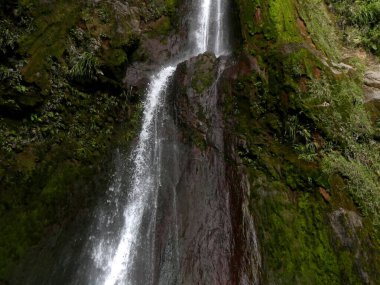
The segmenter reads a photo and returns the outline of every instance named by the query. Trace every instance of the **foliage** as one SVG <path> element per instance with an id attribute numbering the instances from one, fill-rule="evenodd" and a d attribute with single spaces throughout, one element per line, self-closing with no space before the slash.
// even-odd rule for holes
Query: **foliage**
<path id="1" fill-rule="evenodd" d="M 257 65 L 250 75 L 239 76 L 233 84 L 234 91 L 225 101 L 225 112 L 227 120 L 237 120 L 233 130 L 242 141 L 238 153 L 250 176 L 250 209 L 255 219 L 263 253 L 264 283 L 275 284 L 348 284 L 377 283 L 379 240 L 378 236 L 379 198 L 379 145 L 369 117 L 366 111 L 361 87 L 364 68 L 357 63 L 349 63 L 359 69 L 337 74 L 328 67 L 333 62 L 339 60 L 341 44 L 324 1 L 314 0 L 274 1 L 238 0 L 244 50 L 256 60 Z M 362 228 L 357 231 L 347 223 L 347 235 L 356 237 L 358 244 L 350 248 L 339 243 L 339 238 L 331 226 L 330 215 L 341 208 L 353 213 L 357 211 L 361 213 Z M 354 5 L 365 1 L 333 1 Z M 348 26 L 359 30 L 354 24 Z"/>
<path id="2" fill-rule="evenodd" d="M 323 131 L 333 140 L 346 144 L 351 141 L 356 141 L 360 138 L 371 136 L 372 128 L 370 120 L 364 106 L 364 102 L 363 93 L 360 87 L 356 83 L 351 80 L 346 79 L 338 80 L 332 80 L 324 77 L 319 80 L 315 79 L 309 82 L 307 93 L 300 93 L 299 107 L 306 111 L 308 115 L 315 123 Z"/>
<path id="3" fill-rule="evenodd" d="M 5 83 L 7 87 L 8 88 L 14 89 L 20 93 L 24 93 L 28 90 L 26 86 L 22 85 L 25 84 L 25 83 L 20 72 L 20 68 L 22 68 L 22 61 L 18 66 L 14 66 L 16 67 L 16 69 L 10 68 L 3 65 L 0 65 L 0 80 L 2 80 L 4 85 Z"/>
<path id="4" fill-rule="evenodd" d="M 295 144 L 294 147 L 302 159 L 318 161 L 322 158 L 322 169 L 329 176 L 339 174 L 347 180 L 347 190 L 353 199 L 360 207 L 363 214 L 372 216 L 375 227 L 380 225 L 380 145 L 371 139 L 374 133 L 372 124 L 364 105 L 362 91 L 354 81 L 342 78 L 339 80 L 323 77 L 311 80 L 308 86 L 308 90 L 304 95 L 300 95 L 300 108 L 312 120 L 313 124 L 296 124 L 297 120 L 290 118 L 288 125 L 293 129 L 290 134 L 298 133 L 298 139 L 302 144 Z M 319 145 L 317 141 L 303 130 L 312 129 L 312 125 L 325 134 L 323 145 Z"/>
<path id="5" fill-rule="evenodd" d="M 324 157 L 322 165 L 323 171 L 330 175 L 337 173 L 348 179 L 347 190 L 359 206 L 364 215 L 369 215 L 373 218 L 373 223 L 376 227 L 380 227 L 380 148 L 375 146 L 374 149 L 372 149 L 365 147 L 362 153 L 369 161 L 363 164 L 363 159 L 360 159 L 353 157 L 346 158 L 338 152 L 332 152 Z"/>
<path id="6" fill-rule="evenodd" d="M 323 210 L 313 196 L 307 193 L 301 193 L 296 201 L 292 203 L 291 198 L 286 195 L 286 186 L 280 182 L 274 182 L 271 184 L 275 191 L 269 198 L 260 197 L 263 203 L 259 203 L 261 214 L 266 221 L 262 224 L 261 236 L 262 246 L 270 252 L 265 258 L 267 260 L 270 270 L 268 273 L 268 284 L 340 284 L 339 276 L 340 272 L 340 267 L 332 246 L 329 240 L 329 234 L 327 229 L 324 224 Z"/>
<path id="7" fill-rule="evenodd" d="M 102 75 L 102 73 L 98 68 L 98 64 L 99 66 L 97 59 L 93 54 L 89 52 L 86 52 L 81 55 L 80 56 L 75 64 L 71 69 L 69 73 L 70 76 L 75 79 L 80 80 L 96 80 L 98 75 Z"/>
<path id="8" fill-rule="evenodd" d="M 14 27 L 12 27 L 12 23 L 7 20 L 0 20 L 0 51 L 4 54 L 6 54 L 8 50 L 12 50 L 16 47 L 19 36 L 16 31 L 15 33 L 14 31 Z"/>
<path id="9" fill-rule="evenodd" d="M 362 0 L 358 1 L 344 0 L 329 0 L 338 16 L 340 26 L 345 30 L 345 39 L 350 43 L 356 45 L 363 46 L 374 53 L 380 56 L 380 29 L 379 25 L 380 19 L 380 2 L 377 0 Z"/>
<path id="10" fill-rule="evenodd" d="M 310 41 L 329 58 L 333 60 L 337 59 L 340 55 L 338 38 L 336 37 L 337 31 L 336 31 L 334 22 L 332 21 L 329 13 L 324 4 L 324 0 L 297 0 L 299 14 L 301 18 L 305 23 L 308 35 L 306 35 L 306 40 L 309 35 L 310 37 Z"/>

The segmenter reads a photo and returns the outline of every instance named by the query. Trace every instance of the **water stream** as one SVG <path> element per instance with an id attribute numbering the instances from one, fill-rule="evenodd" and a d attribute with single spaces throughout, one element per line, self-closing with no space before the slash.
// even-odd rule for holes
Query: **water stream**
<path id="1" fill-rule="evenodd" d="M 156 75 L 152 75 L 144 104 L 144 110 L 142 128 L 136 148 L 132 153 L 133 163 L 133 172 L 131 182 L 127 189 L 118 189 L 118 191 L 128 191 L 128 197 L 124 202 L 123 225 L 118 238 L 104 239 L 99 239 L 93 250 L 93 258 L 100 267 L 102 274 L 96 278 L 97 284 L 111 285 L 120 284 L 147 284 L 153 282 L 155 242 L 154 243 L 157 209 L 157 196 L 162 182 L 161 175 L 164 170 L 161 158 L 163 137 L 160 133 L 160 125 L 165 101 L 164 97 L 168 83 L 176 68 L 177 63 L 163 67 Z M 208 51 L 214 52 L 217 56 L 228 51 L 223 37 L 222 24 L 225 5 L 222 0 L 202 0 L 193 2 L 194 12 L 198 15 L 190 27 L 192 31 L 190 35 L 194 34 L 195 41 L 189 41 L 188 51 L 183 58 L 179 57 L 178 63 L 186 60 L 190 57 Z M 138 261 L 143 264 L 145 273 L 143 277 L 135 277 Z M 147 249 L 145 259 L 138 255 L 145 251 L 140 249 L 142 243 Z M 175 197 L 172 203 L 176 203 Z M 178 256 L 172 260 L 178 260 Z M 109 190 L 114 191 L 114 187 Z M 145 242 L 141 243 L 142 238 Z"/>
<path id="2" fill-rule="evenodd" d="M 143 123 L 141 132 L 140 132 L 138 145 L 133 153 L 134 161 L 134 171 L 128 199 L 124 212 L 124 225 L 121 233 L 121 237 L 116 250 L 111 258 L 107 262 L 107 274 L 104 283 L 106 285 L 112 285 L 124 279 L 124 276 L 129 276 L 134 257 L 134 246 L 138 243 L 139 233 L 145 211 L 151 211 L 153 217 L 156 207 L 150 203 L 158 188 L 160 181 L 160 167 L 159 155 L 156 150 L 159 143 L 159 138 L 156 134 L 154 124 L 157 111 L 162 105 L 161 97 L 166 88 L 169 78 L 175 70 L 174 66 L 169 66 L 164 68 L 156 75 L 152 77 L 144 107 Z M 95 255 L 105 256 L 102 249 Z"/>

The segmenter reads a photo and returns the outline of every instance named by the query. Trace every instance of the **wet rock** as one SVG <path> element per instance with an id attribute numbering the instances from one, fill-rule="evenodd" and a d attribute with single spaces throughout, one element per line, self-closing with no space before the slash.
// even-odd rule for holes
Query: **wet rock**
<path id="1" fill-rule="evenodd" d="M 380 66 L 378 66 L 372 70 L 367 71 L 365 75 L 364 80 L 365 85 L 370 86 L 368 87 L 376 88 L 380 89 Z"/>
<path id="2" fill-rule="evenodd" d="M 158 66 L 161 66 L 167 62 L 169 58 L 173 58 L 177 54 L 180 49 L 180 44 L 179 37 L 173 34 L 167 39 L 163 40 L 159 37 L 143 37 L 141 40 L 141 44 L 139 48 L 134 55 L 136 58 L 132 64 L 127 67 L 125 74 L 124 81 L 123 79 L 124 84 L 142 89 L 148 84 L 150 75 L 155 72 Z"/>
<path id="3" fill-rule="evenodd" d="M 359 232 L 363 230 L 363 222 L 362 218 L 356 212 L 347 210 L 342 208 L 337 209 L 330 216 L 330 223 L 334 232 L 336 239 L 337 237 L 336 244 L 341 252 L 346 251 L 350 252 L 355 258 L 355 265 L 356 270 L 359 274 L 361 281 L 365 284 L 375 284 L 373 280 L 370 279 L 368 272 L 368 268 L 366 264 L 368 261 L 368 257 L 366 251 L 362 249 L 366 246 L 361 243 L 363 242 Z"/>
<path id="4" fill-rule="evenodd" d="M 332 213 L 330 217 L 330 222 L 335 234 L 343 246 L 348 248 L 353 249 L 360 243 L 357 232 L 359 230 L 363 227 L 362 219 L 357 213 L 340 208 Z"/>
<path id="5" fill-rule="evenodd" d="M 123 82 L 128 86 L 132 86 L 141 89 L 149 83 L 149 79 L 147 70 L 142 69 L 142 65 L 136 64 L 131 66 L 127 68 L 125 76 Z"/>
<path id="6" fill-rule="evenodd" d="M 380 89 L 368 86 L 364 86 L 365 97 L 365 101 L 368 102 L 376 100 L 380 100 Z"/>
<path id="7" fill-rule="evenodd" d="M 231 134 L 222 113 L 224 96 L 219 86 L 221 78 L 225 81 L 223 70 L 228 61 L 225 57 L 217 60 L 214 55 L 206 53 L 189 60 L 179 65 L 174 77 L 171 97 L 173 109 L 174 120 L 179 128 L 178 136 L 182 151 L 178 160 L 180 170 L 178 182 L 175 186 L 178 204 L 177 203 L 178 252 L 179 268 L 177 284 L 259 284 L 261 259 L 253 220 L 248 208 L 247 196 L 249 184 L 241 164 L 237 164 L 240 157 L 236 154 L 237 146 L 241 141 Z M 169 254 L 164 254 L 162 260 L 170 259 Z M 162 243 L 170 239 L 161 237 Z M 160 276 L 168 276 L 163 271 Z M 226 74 L 233 75 L 230 69 Z M 170 230 L 161 229 L 168 234 Z"/>
<path id="8" fill-rule="evenodd" d="M 364 81 L 365 87 L 364 85 L 365 98 L 366 102 L 368 102 L 376 100 L 380 100 L 380 66 L 376 66 L 374 67 L 373 67 L 365 73 L 364 80 Z"/>
<path id="9" fill-rule="evenodd" d="M 176 188 L 179 202 L 178 221 L 178 230 L 180 234 L 179 251 L 180 268 L 179 279 L 179 284 L 238 284 L 233 279 L 231 264 L 233 250 L 231 241 L 233 233 L 230 215 L 229 194 L 229 183 L 226 179 L 224 158 L 223 122 L 219 109 L 220 99 L 212 87 L 216 79 L 216 73 L 212 71 L 217 69 L 215 57 L 209 54 L 204 54 L 180 65 L 175 76 L 174 88 L 175 92 L 173 100 L 175 116 L 179 126 L 183 144 L 188 145 L 188 150 L 183 154 L 181 159 L 184 171 Z"/>
<path id="10" fill-rule="evenodd" d="M 338 63 L 332 62 L 331 64 L 332 66 L 342 70 L 347 70 L 347 71 L 355 69 L 352 66 L 341 62 L 342 63 Z"/>

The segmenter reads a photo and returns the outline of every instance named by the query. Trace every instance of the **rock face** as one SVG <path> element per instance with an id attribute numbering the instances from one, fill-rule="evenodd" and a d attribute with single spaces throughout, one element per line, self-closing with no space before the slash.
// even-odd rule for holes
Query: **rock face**
<path id="1" fill-rule="evenodd" d="M 362 246 L 361 243 L 363 242 L 360 237 L 360 233 L 363 229 L 363 222 L 361 217 L 357 213 L 340 208 L 340 209 L 334 211 L 330 216 L 330 222 L 334 232 L 334 236 L 336 237 L 335 243 L 337 247 L 341 248 L 342 251 L 347 250 L 353 254 L 356 258 L 356 265 L 362 280 L 364 284 L 372 284 L 368 274 L 365 269 L 361 266 L 360 260 L 368 259 L 366 252 L 361 250 Z"/>
<path id="2" fill-rule="evenodd" d="M 345 247 L 352 249 L 358 249 L 357 243 L 360 242 L 359 240 L 357 231 L 360 231 L 363 227 L 362 218 L 356 213 L 352 211 L 348 211 L 342 208 L 340 208 L 332 213 L 330 217 L 330 221 L 335 234 L 338 238 L 339 242 Z"/>
<path id="3" fill-rule="evenodd" d="M 379 66 L 372 70 L 366 72 L 364 82 L 366 85 L 371 87 L 380 89 L 380 66 Z"/>
<path id="4" fill-rule="evenodd" d="M 223 115 L 223 96 L 219 88 L 219 81 L 226 59 L 216 60 L 212 54 L 204 54 L 179 65 L 174 77 L 170 100 L 170 108 L 177 128 L 176 157 L 172 158 L 172 164 L 176 166 L 178 179 L 173 187 L 176 203 L 174 208 L 167 202 L 165 216 L 159 224 L 160 232 L 159 239 L 160 259 L 156 263 L 162 265 L 156 274 L 157 284 L 259 284 L 260 276 L 260 256 L 251 216 L 243 206 L 247 193 L 247 186 L 243 173 L 237 164 L 235 150 L 235 141 L 226 130 L 226 125 Z M 170 249 L 175 239 L 177 244 L 177 275 L 168 280 L 169 270 L 164 261 L 173 261 Z M 174 239 L 169 225 L 175 226 L 178 236 Z M 163 201 L 171 201 L 167 197 Z"/>
<path id="5" fill-rule="evenodd" d="M 366 95 L 366 101 L 380 100 L 380 66 L 377 66 L 373 67 L 365 73 L 364 82 L 365 85 L 364 88 Z"/>

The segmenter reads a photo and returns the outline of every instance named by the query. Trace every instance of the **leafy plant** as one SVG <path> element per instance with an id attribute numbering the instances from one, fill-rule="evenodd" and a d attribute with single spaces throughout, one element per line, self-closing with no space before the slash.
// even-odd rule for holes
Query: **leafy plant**
<path id="1" fill-rule="evenodd" d="M 310 118 L 314 120 L 318 127 L 328 134 L 331 139 L 347 144 L 350 140 L 356 140 L 360 137 L 371 135 L 372 129 L 368 114 L 364 107 L 363 93 L 356 83 L 349 80 L 343 80 L 331 82 L 328 78 L 323 77 L 321 80 L 313 80 L 309 83 L 308 90 L 305 94 L 301 94 L 302 104 L 302 108 L 306 110 Z"/>
<path id="2" fill-rule="evenodd" d="M 380 160 L 378 153 L 376 156 L 376 151 L 379 152 L 379 148 L 374 152 L 366 148 L 367 154 L 371 154 L 377 157 L 377 165 L 368 165 L 363 163 L 359 160 L 354 158 L 346 158 L 337 152 L 332 152 L 323 159 L 322 168 L 324 172 L 330 175 L 336 173 L 340 174 L 347 179 L 347 190 L 361 209 L 364 215 L 370 214 L 373 218 L 373 222 L 375 226 L 380 226 L 380 173 L 378 169 Z"/>
<path id="3" fill-rule="evenodd" d="M 285 126 L 286 128 L 286 135 L 290 137 L 290 138 L 294 143 L 296 140 L 297 135 L 299 128 L 299 121 L 297 116 L 291 116 L 287 121 Z"/>
<path id="4" fill-rule="evenodd" d="M 4 54 L 6 54 L 8 50 L 12 50 L 16 47 L 19 36 L 14 30 L 14 28 L 11 23 L 7 20 L 0 20 L 0 51 Z"/>
<path id="5" fill-rule="evenodd" d="M 378 24 L 380 21 L 380 2 L 377 0 L 362 0 L 358 1 L 344 0 L 330 0 L 331 3 L 335 11 L 338 15 L 339 24 L 345 30 L 345 39 L 349 42 L 355 45 L 363 46 L 376 54 L 380 54 L 380 34 L 379 36 L 380 29 Z"/>
<path id="6" fill-rule="evenodd" d="M 76 63 L 71 69 L 69 73 L 70 77 L 74 79 L 81 80 L 92 80 L 97 79 L 97 76 L 102 75 L 103 75 L 101 71 L 98 68 L 98 61 L 94 54 L 93 54 L 89 52 L 84 52 L 78 59 Z"/>

